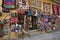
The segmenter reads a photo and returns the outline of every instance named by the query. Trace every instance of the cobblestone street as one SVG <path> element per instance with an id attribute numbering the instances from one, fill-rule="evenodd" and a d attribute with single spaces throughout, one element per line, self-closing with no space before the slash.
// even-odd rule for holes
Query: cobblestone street
<path id="1" fill-rule="evenodd" d="M 60 40 L 60 31 L 52 33 L 45 33 L 41 34 L 31 35 L 31 37 L 25 37 L 24 40 Z"/>

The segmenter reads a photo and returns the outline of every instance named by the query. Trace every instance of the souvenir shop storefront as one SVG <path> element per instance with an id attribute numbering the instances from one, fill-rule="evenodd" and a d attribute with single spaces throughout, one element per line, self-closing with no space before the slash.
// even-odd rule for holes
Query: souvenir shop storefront
<path id="1" fill-rule="evenodd" d="M 41 0 L 29 0 L 31 1 L 27 0 L 17 0 L 19 1 L 13 0 L 2 0 L 1 3 L 0 9 L 1 7 L 0 12 L 0 22 L 1 20 L 0 25 L 0 35 L 1 37 L 5 36 L 5 38 L 8 34 L 9 37 L 17 37 L 18 34 L 21 33 L 23 28 L 27 29 L 28 27 L 28 30 L 32 30 L 39 29 L 42 31 L 49 31 L 49 32 L 56 29 L 55 24 L 57 22 L 56 19 L 57 21 L 57 15 L 60 15 L 60 6 L 55 3 L 50 2 L 52 1 L 49 1 L 45 0 L 47 1 Z M 53 24 L 55 26 L 49 26 Z M 59 12 L 59 13 L 58 14 L 58 12 Z M 52 21 L 52 19 L 53 19 L 53 20 Z M 55 21 L 56 21 L 56 22 L 55 22 Z"/>

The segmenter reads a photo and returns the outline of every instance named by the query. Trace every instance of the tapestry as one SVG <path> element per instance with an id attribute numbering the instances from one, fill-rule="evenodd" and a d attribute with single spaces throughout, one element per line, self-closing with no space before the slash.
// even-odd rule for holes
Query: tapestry
<path id="1" fill-rule="evenodd" d="M 14 9 L 16 8 L 16 0 L 3 0 L 2 2 L 2 6 L 3 8 Z"/>
<path id="2" fill-rule="evenodd" d="M 53 12 L 55 15 L 58 14 L 57 7 L 57 5 L 53 5 Z"/>
<path id="3" fill-rule="evenodd" d="M 29 4 L 28 0 L 19 0 L 19 6 L 18 11 L 22 10 L 25 11 L 29 11 Z"/>
<path id="4" fill-rule="evenodd" d="M 50 4 L 49 3 L 45 3 L 45 1 L 43 7 L 44 5 L 44 12 L 50 13 Z"/>

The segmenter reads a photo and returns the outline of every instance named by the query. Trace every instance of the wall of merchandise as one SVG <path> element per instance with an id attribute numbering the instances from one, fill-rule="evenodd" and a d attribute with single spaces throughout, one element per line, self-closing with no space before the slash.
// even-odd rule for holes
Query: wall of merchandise
<path id="1" fill-rule="evenodd" d="M 32 18 L 35 18 L 33 19 L 33 24 L 32 24 L 33 26 L 37 26 L 35 25 L 37 20 L 36 20 L 36 16 L 39 16 L 39 18 L 41 13 L 46 13 L 46 14 L 56 14 L 57 15 L 59 13 L 60 14 L 60 5 L 59 5 L 53 2 L 51 2 L 51 0 L 23 0 L 23 1 L 21 0 L 19 1 L 18 0 L 9 0 L 9 1 L 8 0 L 0 0 L 0 11 L 2 13 L 2 16 L 0 16 L 0 20 L 3 20 L 3 19 L 10 19 L 12 15 L 13 16 L 13 13 L 18 13 L 18 14 L 21 14 L 21 15 L 18 16 L 21 17 L 23 20 L 25 25 L 28 18 L 30 20 L 30 22 L 32 22 L 31 20 L 32 20 Z M 11 24 L 12 22 L 15 22 L 19 20 L 14 20 L 14 21 L 11 21 Z M 27 14 L 24 13 L 24 10 Z M 11 33 L 12 36 L 14 33 Z M 23 16 L 21 16 L 22 14 L 24 14 Z M 12 30 L 12 31 L 16 31 L 16 30 Z M 17 16 L 16 14 L 14 16 Z M 27 11 L 29 11 L 28 13 Z M 30 16 L 29 18 L 28 16 Z M 13 20 L 13 18 L 11 20 Z M 33 16 L 30 15 L 33 15 Z M 20 21 L 20 18 L 19 18 Z M 17 17 L 16 18 L 17 19 Z M 31 17 L 33 17 L 31 18 Z M 13 25 L 14 26 L 14 24 Z M 26 1 L 27 1 L 27 2 Z M 30 8 L 30 9 L 29 8 Z M 32 11 L 32 12 L 31 12 Z M 28 14 L 29 13 L 29 14 Z M 1 14 L 0 14 L 1 15 Z M 34 21 L 35 20 L 35 21 Z M 20 24 L 20 23 L 19 23 Z M 22 23 L 23 24 L 23 23 Z M 31 23 L 30 23 L 31 24 Z M 35 24 L 34 23 L 35 23 Z M 30 25 L 31 26 L 31 25 Z M 33 27 L 34 28 L 34 27 Z"/>

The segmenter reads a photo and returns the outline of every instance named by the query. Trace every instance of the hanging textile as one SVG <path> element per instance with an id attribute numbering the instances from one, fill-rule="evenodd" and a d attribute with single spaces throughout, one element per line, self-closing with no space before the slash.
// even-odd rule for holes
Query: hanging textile
<path id="1" fill-rule="evenodd" d="M 3 2 L 2 7 L 5 8 L 12 9 L 16 8 L 16 0 L 3 0 L 2 4 Z"/>
<path id="2" fill-rule="evenodd" d="M 26 14 L 27 16 L 31 16 L 32 14 L 32 12 L 30 8 L 28 12 L 26 12 Z"/>
<path id="3" fill-rule="evenodd" d="M 57 5 L 53 5 L 53 11 L 54 15 L 57 15 L 58 13 L 57 9 Z"/>
<path id="4" fill-rule="evenodd" d="M 19 0 L 19 6 L 18 11 L 22 11 L 21 10 L 25 11 L 29 11 L 29 7 L 28 0 Z"/>
<path id="5" fill-rule="evenodd" d="M 18 17 L 11 17 L 10 19 L 10 23 L 14 23 L 18 22 Z"/>
<path id="6" fill-rule="evenodd" d="M 44 9 L 44 12 L 50 13 L 50 4 L 49 3 L 45 3 L 44 1 L 44 7 L 43 5 Z"/>

